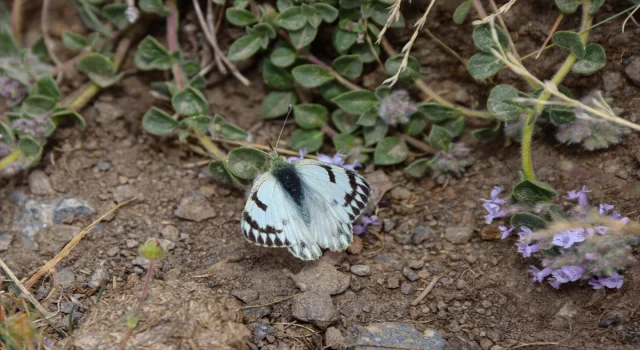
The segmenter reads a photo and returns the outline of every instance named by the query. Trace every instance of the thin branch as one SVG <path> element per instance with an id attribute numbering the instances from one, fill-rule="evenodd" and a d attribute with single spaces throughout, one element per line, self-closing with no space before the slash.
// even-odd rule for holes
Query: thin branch
<path id="1" fill-rule="evenodd" d="M 449 46 L 434 35 L 429 29 L 425 29 L 425 33 L 433 40 L 435 41 L 437 45 L 441 47 L 444 51 L 448 53 L 457 59 L 462 63 L 465 68 L 467 64 L 467 61 L 462 57 L 454 50 Z"/>
<path id="2" fill-rule="evenodd" d="M 487 17 L 487 14 L 480 1 L 481 0 L 473 0 L 473 4 L 480 18 L 483 19 Z"/>
<path id="3" fill-rule="evenodd" d="M 23 9 L 22 10 L 24 0 L 14 0 L 13 3 L 11 17 L 11 23 L 12 33 L 19 47 L 22 47 L 22 35 L 21 31 L 22 27 Z"/>
<path id="4" fill-rule="evenodd" d="M 640 3 L 639 5 L 635 7 L 635 8 L 627 17 L 624 21 L 622 27 L 622 33 L 624 33 L 626 24 L 631 18 L 635 23 L 635 19 L 633 19 L 633 15 L 640 9 Z"/>
<path id="5" fill-rule="evenodd" d="M 474 26 L 487 23 L 495 18 L 501 14 L 508 12 L 513 5 L 515 4 L 516 0 L 510 0 L 509 2 L 500 7 L 496 13 L 483 17 L 483 19 L 472 22 Z"/>
<path id="6" fill-rule="evenodd" d="M 4 262 L 1 258 L 0 260 L 0 266 L 5 272 L 10 279 L 14 282 L 21 292 L 24 297 L 46 318 L 50 318 L 55 315 L 44 308 L 31 294 L 28 290 L 28 288 L 23 285 L 20 281 Z"/>
<path id="7" fill-rule="evenodd" d="M 499 10 L 496 5 L 494 0 L 490 0 L 491 7 L 495 12 L 500 25 L 504 31 L 508 39 L 510 49 L 518 59 L 520 56 L 516 48 L 509 31 L 505 23 L 502 18 L 501 14 L 508 12 L 508 11 L 513 4 L 509 5 L 502 6 L 506 8 L 503 12 L 501 12 L 502 8 Z M 515 0 L 512 1 L 515 3 Z"/>
<path id="8" fill-rule="evenodd" d="M 541 54 L 547 46 L 553 35 L 555 33 L 561 22 L 564 17 L 564 13 L 561 13 L 556 20 L 542 46 L 535 57 L 535 60 L 539 58 Z M 521 58 L 522 61 L 525 58 Z"/>
<path id="9" fill-rule="evenodd" d="M 443 275 L 436 275 L 429 284 L 416 299 L 411 302 L 412 307 L 416 305 L 421 302 L 420 301 L 424 299 L 434 287 L 438 281 L 442 276 Z"/>

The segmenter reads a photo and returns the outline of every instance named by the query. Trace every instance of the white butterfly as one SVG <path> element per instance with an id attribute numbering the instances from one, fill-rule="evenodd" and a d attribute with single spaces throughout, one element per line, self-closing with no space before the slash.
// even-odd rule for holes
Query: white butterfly
<path id="1" fill-rule="evenodd" d="M 353 171 L 319 161 L 306 159 L 290 163 L 286 161 L 274 151 L 268 154 L 272 157 L 270 170 L 262 175 L 255 181 L 241 219 L 241 228 L 246 239 L 256 244 L 267 247 L 286 247 L 295 256 L 303 260 L 315 260 L 322 255 L 321 247 L 336 251 L 343 251 L 352 243 L 353 235 L 352 228 L 353 222 L 361 213 L 367 204 L 370 196 L 370 187 L 363 177 Z"/>

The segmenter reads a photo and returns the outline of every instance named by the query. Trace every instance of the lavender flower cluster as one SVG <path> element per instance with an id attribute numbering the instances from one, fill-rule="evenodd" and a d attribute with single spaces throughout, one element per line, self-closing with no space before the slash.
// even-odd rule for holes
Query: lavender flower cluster
<path id="1" fill-rule="evenodd" d="M 16 130 L 23 134 L 29 135 L 33 137 L 38 140 L 44 139 L 46 135 L 47 128 L 48 116 L 43 117 L 35 119 L 30 119 L 22 118 L 14 121 L 13 126 Z"/>
<path id="2" fill-rule="evenodd" d="M 26 96 L 26 90 L 24 86 L 18 81 L 14 79 L 7 77 L 0 77 L 0 97 L 6 99 L 9 105 L 14 105 L 20 103 Z"/>
<path id="3" fill-rule="evenodd" d="M 596 209 L 589 205 L 587 194 L 591 191 L 584 187 L 580 190 L 568 192 L 568 200 L 577 201 L 577 205 L 569 211 L 571 221 L 584 222 L 583 226 L 572 227 L 555 233 L 548 237 L 537 237 L 530 228 L 523 226 L 517 228 L 513 227 L 499 226 L 503 239 L 507 238 L 516 229 L 519 239 L 516 245 L 519 253 L 526 258 L 533 256 L 541 260 L 542 270 L 532 265 L 529 271 L 533 277 L 533 282 L 541 283 L 546 279 L 551 286 L 557 289 L 561 284 L 578 281 L 588 281 L 594 289 L 611 288 L 621 288 L 624 278 L 618 272 L 635 261 L 632 255 L 632 246 L 637 243 L 637 237 L 627 236 L 611 233 L 611 228 L 588 218 L 588 213 Z M 495 186 L 491 193 L 491 200 L 483 199 L 485 208 L 489 213 L 484 217 L 488 225 L 495 219 L 507 216 L 510 211 L 505 205 L 506 201 L 498 197 L 501 191 L 500 187 Z M 630 220 L 616 212 L 613 205 L 600 204 L 597 209 L 599 215 L 618 220 L 624 225 Z"/>
<path id="4" fill-rule="evenodd" d="M 465 147 L 463 143 L 456 143 L 447 151 L 438 151 L 430 162 L 430 166 L 432 173 L 432 177 L 436 183 L 441 184 L 445 182 L 452 174 L 458 178 L 460 178 L 467 168 L 473 164 L 474 159 L 469 148 Z"/>
<path id="5" fill-rule="evenodd" d="M 380 103 L 378 110 L 378 115 L 389 125 L 393 126 L 397 124 L 405 124 L 409 122 L 409 117 L 418 110 L 413 102 L 411 102 L 408 92 L 404 90 L 395 90 L 389 95 L 383 98 Z"/>

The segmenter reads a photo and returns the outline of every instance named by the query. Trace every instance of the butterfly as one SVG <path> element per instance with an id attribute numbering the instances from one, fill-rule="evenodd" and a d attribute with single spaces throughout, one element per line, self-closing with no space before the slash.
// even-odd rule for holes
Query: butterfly
<path id="1" fill-rule="evenodd" d="M 276 150 L 286 122 L 286 118 L 274 149 L 268 154 L 271 159 L 270 169 L 256 179 L 246 203 L 241 219 L 241 227 L 244 237 L 251 242 L 266 247 L 286 247 L 296 257 L 303 260 L 314 260 L 322 256 L 322 248 L 337 251 L 344 251 L 353 241 L 353 223 L 367 205 L 371 192 L 370 186 L 365 179 L 354 171 L 320 161 L 305 159 L 289 162 L 279 156 Z M 290 105 L 287 119 L 292 109 Z"/>
<path id="2" fill-rule="evenodd" d="M 322 248 L 341 252 L 351 245 L 353 239 L 352 224 L 368 204 L 371 188 L 365 179 L 354 171 L 316 160 L 304 159 L 289 163 L 274 151 L 269 154 L 271 158 L 271 168 L 255 181 L 241 218 L 241 227 L 245 238 L 253 243 L 267 247 L 286 247 L 295 256 L 303 260 L 315 260 L 322 255 Z"/>

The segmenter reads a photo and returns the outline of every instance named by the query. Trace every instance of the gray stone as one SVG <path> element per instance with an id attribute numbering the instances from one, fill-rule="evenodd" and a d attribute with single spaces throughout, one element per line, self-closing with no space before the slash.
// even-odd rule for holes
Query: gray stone
<path id="1" fill-rule="evenodd" d="M 80 200 L 73 198 L 66 198 L 61 201 L 55 209 L 53 215 L 53 222 L 56 224 L 66 223 L 70 223 L 78 217 L 87 215 L 94 212 L 94 209 L 88 205 L 86 201 Z"/>
<path id="2" fill-rule="evenodd" d="M 399 244 L 403 245 L 407 245 L 410 243 L 411 243 L 412 238 L 411 234 L 407 233 L 398 233 L 393 236 L 395 241 Z"/>
<path id="3" fill-rule="evenodd" d="M 488 350 L 493 346 L 493 342 L 490 339 L 486 338 L 482 338 L 480 341 L 480 345 L 483 350 Z"/>
<path id="4" fill-rule="evenodd" d="M 446 349 L 446 343 L 441 334 L 433 329 L 427 329 L 423 332 L 418 331 L 413 324 L 388 322 L 382 323 L 374 323 L 364 327 L 358 325 L 359 335 L 356 341 L 359 345 L 354 348 L 357 350 L 367 350 L 372 347 L 366 345 L 373 345 L 377 348 L 384 349 L 388 347 L 412 349 L 435 350 L 442 350 Z"/>
<path id="5" fill-rule="evenodd" d="M 201 222 L 205 220 L 216 216 L 216 213 L 204 196 L 200 194 L 196 194 L 189 197 L 184 198 L 180 201 L 179 205 L 174 214 L 178 217 L 183 219 L 197 222 Z"/>
<path id="6" fill-rule="evenodd" d="M 611 92 L 618 89 L 624 85 L 624 79 L 621 73 L 616 71 L 610 71 L 603 74 L 603 86 L 605 92 Z"/>
<path id="7" fill-rule="evenodd" d="M 250 303 L 257 300 L 259 296 L 259 295 L 258 291 L 250 289 L 243 289 L 239 290 L 232 290 L 231 295 L 239 299 L 245 303 Z"/>
<path id="8" fill-rule="evenodd" d="M 51 185 L 51 183 L 47 175 L 43 171 L 39 170 L 35 170 L 29 174 L 28 180 L 30 192 L 35 195 L 50 195 L 55 193 Z"/>
<path id="9" fill-rule="evenodd" d="M 393 188 L 390 193 L 390 194 L 393 199 L 400 200 L 404 200 L 409 198 L 412 194 L 412 192 L 404 187 L 399 186 L 394 188 Z"/>
<path id="10" fill-rule="evenodd" d="M 371 275 L 371 271 L 369 266 L 367 265 L 352 265 L 350 269 L 351 273 L 362 277 Z"/>
<path id="11" fill-rule="evenodd" d="M 145 197 L 139 192 L 137 190 L 133 185 L 128 184 L 126 185 L 122 185 L 115 188 L 113 192 L 114 200 L 119 204 L 133 198 L 137 198 L 141 202 Z"/>
<path id="12" fill-rule="evenodd" d="M 272 335 L 275 334 L 275 329 L 268 325 L 260 322 L 255 322 L 257 323 L 252 323 L 247 325 L 247 326 L 252 332 L 255 341 L 256 340 L 261 340 L 265 339 L 268 335 Z"/>
<path id="13" fill-rule="evenodd" d="M 413 231 L 411 237 L 411 242 L 415 245 L 421 245 L 430 233 L 431 229 L 427 227 L 423 226 L 418 226 L 413 229 Z"/>
<path id="14" fill-rule="evenodd" d="M 420 279 L 419 275 L 412 269 L 408 266 L 404 266 L 402 270 L 402 274 L 408 279 L 411 281 L 415 281 L 419 279 Z"/>
<path id="15" fill-rule="evenodd" d="M 126 239 L 126 244 L 127 248 L 131 249 L 137 247 L 139 244 L 140 243 L 136 240 L 132 239 Z"/>
<path id="16" fill-rule="evenodd" d="M 400 279 L 398 276 L 394 275 L 389 277 L 388 278 L 386 287 L 390 289 L 396 289 L 400 287 Z"/>
<path id="17" fill-rule="evenodd" d="M 640 86 L 640 56 L 637 56 L 633 58 L 633 59 L 630 63 L 625 69 L 625 74 L 626 74 L 628 78 L 632 80 L 634 84 Z"/>
<path id="18" fill-rule="evenodd" d="M 60 284 L 61 288 L 65 290 L 70 288 L 74 286 L 75 280 L 75 274 L 71 268 L 64 268 L 58 272 L 58 281 Z"/>
<path id="19" fill-rule="evenodd" d="M 414 293 L 416 289 L 414 283 L 406 282 L 406 281 L 401 283 L 400 289 L 401 293 L 405 295 L 410 295 Z"/>
<path id="20" fill-rule="evenodd" d="M 147 258 L 140 256 L 138 256 L 131 261 L 132 264 L 135 265 L 145 268 L 145 269 L 149 267 L 149 261 Z"/>
<path id="21" fill-rule="evenodd" d="M 116 256 L 120 250 L 121 249 L 117 246 L 113 246 L 106 252 L 107 256 L 112 257 Z"/>
<path id="22" fill-rule="evenodd" d="M 101 171 L 108 171 L 111 167 L 111 162 L 102 160 L 97 163 L 97 168 Z"/>
<path id="23" fill-rule="evenodd" d="M 339 271 L 332 265 L 327 262 L 321 260 L 305 266 L 298 274 L 291 276 L 297 286 L 304 292 L 311 291 L 317 291 L 327 293 L 331 295 L 339 294 L 344 292 L 349 288 L 350 280 L 350 276 Z"/>
<path id="24" fill-rule="evenodd" d="M 109 274 L 107 270 L 104 266 L 104 261 L 102 261 L 90 277 L 87 283 L 87 285 L 91 288 L 95 288 L 101 286 L 103 282 L 107 281 L 109 278 Z"/>
<path id="25" fill-rule="evenodd" d="M 176 242 L 179 240 L 179 232 L 177 228 L 171 225 L 166 225 L 168 226 L 163 227 L 161 231 L 161 235 L 166 239 Z"/>
<path id="26" fill-rule="evenodd" d="M 14 236 L 4 231 L 0 231 L 0 252 L 8 250 L 13 240 Z"/>
<path id="27" fill-rule="evenodd" d="M 82 230 L 78 227 L 69 225 L 51 225 L 42 230 L 38 236 L 37 242 L 41 253 L 49 255 L 55 255 L 76 235 Z"/>
<path id="28" fill-rule="evenodd" d="M 292 301 L 291 312 L 292 316 L 296 319 L 304 322 L 308 322 L 312 323 L 321 329 L 325 329 L 335 323 L 339 320 L 339 314 L 329 294 L 321 291 L 309 291 L 295 296 Z"/>
<path id="29" fill-rule="evenodd" d="M 272 308 L 268 306 L 263 307 L 244 309 L 242 310 L 243 320 L 244 323 L 251 323 L 256 322 L 272 313 Z"/>
<path id="30" fill-rule="evenodd" d="M 396 225 L 395 222 L 395 221 L 388 219 L 384 219 L 383 222 L 383 231 L 387 233 L 394 229 Z"/>
<path id="31" fill-rule="evenodd" d="M 465 244 L 469 242 L 472 237 L 474 232 L 474 228 L 470 226 L 457 226 L 455 227 L 447 227 L 445 231 L 445 239 L 454 244 Z"/>
<path id="32" fill-rule="evenodd" d="M 325 341 L 326 345 L 325 348 L 330 347 L 328 348 L 336 350 L 338 349 L 342 349 L 345 343 L 345 339 L 340 330 L 334 327 L 329 327 L 325 333 Z"/>

